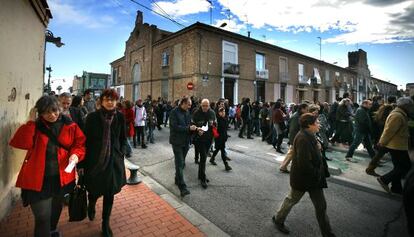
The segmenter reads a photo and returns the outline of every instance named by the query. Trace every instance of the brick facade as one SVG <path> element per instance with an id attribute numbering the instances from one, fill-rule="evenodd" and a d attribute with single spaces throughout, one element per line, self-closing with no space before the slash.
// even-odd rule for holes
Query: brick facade
<path id="1" fill-rule="evenodd" d="M 125 56 L 111 63 L 112 69 L 123 68 L 122 77 L 117 83 L 125 86 L 125 98 L 130 99 L 144 98 L 151 94 L 153 98 L 162 97 L 169 100 L 175 100 L 184 95 L 189 95 L 216 100 L 226 94 L 232 96 L 231 101 L 240 102 L 242 98 L 246 97 L 268 101 L 273 101 L 284 96 L 284 101 L 297 103 L 302 100 L 332 101 L 346 92 L 350 93 L 355 102 L 360 102 L 363 98 L 379 95 L 387 96 L 396 94 L 397 86 L 370 76 L 370 72 L 368 68 L 366 52 L 361 50 L 348 53 L 350 67 L 344 68 L 331 64 L 285 49 L 201 23 L 196 23 L 175 33 L 167 32 L 159 29 L 155 26 L 142 22 L 142 13 L 138 12 L 136 26 L 126 44 Z M 238 49 L 232 67 L 238 70 L 231 75 L 224 73 L 225 43 Z M 256 73 L 256 54 L 264 55 L 264 68 L 268 76 L 257 78 Z M 141 70 L 139 82 L 133 82 L 134 64 L 139 64 Z M 194 89 L 190 91 L 186 88 L 188 82 L 194 83 Z M 279 65 L 283 65 L 286 60 L 287 69 L 281 69 Z M 303 65 L 303 73 L 299 74 L 299 64 Z M 139 88 L 134 94 L 134 84 Z M 316 69 L 320 77 L 315 76 Z M 300 76 L 303 80 L 299 81 Z"/>

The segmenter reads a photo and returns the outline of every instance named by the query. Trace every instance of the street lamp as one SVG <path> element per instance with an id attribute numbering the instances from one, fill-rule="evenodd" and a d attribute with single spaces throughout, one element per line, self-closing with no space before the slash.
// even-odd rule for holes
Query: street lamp
<path id="1" fill-rule="evenodd" d="M 320 62 L 321 60 L 321 37 L 316 37 L 319 39 L 319 43 L 320 55 Z"/>
<path id="2" fill-rule="evenodd" d="M 46 30 L 45 33 L 45 40 L 44 55 L 43 60 L 44 60 L 43 64 L 43 68 L 45 68 L 46 49 L 46 43 L 49 42 L 55 44 L 55 46 L 59 47 L 59 48 L 63 46 L 65 44 L 61 42 L 61 37 L 54 37 L 53 33 L 49 30 Z M 49 64 L 49 67 L 46 67 L 46 69 L 49 73 L 48 78 L 48 85 L 47 92 L 50 93 L 51 91 L 50 79 L 52 70 L 51 66 Z"/>
<path id="3" fill-rule="evenodd" d="M 227 23 L 224 22 L 218 27 L 222 28 L 228 25 L 227 24 Z"/>
<path id="4" fill-rule="evenodd" d="M 65 44 L 61 42 L 61 37 L 54 37 L 53 33 L 49 30 L 46 30 L 45 34 L 46 38 L 46 42 L 50 42 L 54 44 L 58 47 L 60 48 L 60 47 L 64 45 Z"/>
<path id="5" fill-rule="evenodd" d="M 48 72 L 48 77 L 47 92 L 50 93 L 51 91 L 51 83 L 50 78 L 51 80 L 51 75 L 52 69 L 50 65 L 48 66 L 50 67 L 46 67 L 46 69 Z"/>

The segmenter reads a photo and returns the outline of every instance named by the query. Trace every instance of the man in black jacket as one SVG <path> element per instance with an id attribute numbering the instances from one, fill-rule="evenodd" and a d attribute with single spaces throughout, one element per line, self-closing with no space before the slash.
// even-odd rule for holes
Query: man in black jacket
<path id="1" fill-rule="evenodd" d="M 206 162 L 207 158 L 207 154 L 211 146 L 213 137 L 212 130 L 212 126 L 216 119 L 216 116 L 214 112 L 210 107 L 210 103 L 208 99 L 203 99 L 201 103 L 201 107 L 194 112 L 193 117 L 193 123 L 197 128 L 197 132 L 196 136 L 194 140 L 195 148 L 199 151 L 200 155 L 199 167 L 198 178 L 200 181 L 203 188 L 206 189 L 209 181 L 206 176 L 205 171 Z"/>
<path id="2" fill-rule="evenodd" d="M 170 134 L 169 141 L 172 146 L 174 155 L 175 163 L 175 184 L 179 187 L 181 196 L 183 197 L 190 194 L 185 183 L 183 175 L 183 171 L 185 163 L 185 158 L 189 149 L 190 139 L 191 132 L 197 129 L 195 125 L 190 125 L 191 121 L 191 116 L 188 110 L 191 106 L 191 99 L 185 97 L 180 100 L 179 105 L 171 111 L 169 120 L 170 124 Z"/>
<path id="3" fill-rule="evenodd" d="M 291 189 L 276 214 L 272 219 L 279 231 L 286 234 L 290 232 L 284 223 L 293 206 L 298 203 L 306 192 L 308 192 L 315 208 L 317 218 L 321 232 L 323 237 L 331 237 L 335 236 L 332 231 L 326 211 L 327 205 L 324 195 L 323 188 L 327 188 L 325 169 L 321 151 L 321 146 L 316 139 L 315 135 L 319 130 L 319 122 L 316 116 L 310 113 L 306 113 L 300 116 L 300 124 L 301 130 L 296 136 L 293 145 L 294 150 L 291 170 L 290 173 L 290 181 Z"/>
<path id="4" fill-rule="evenodd" d="M 375 150 L 374 152 L 371 139 L 372 127 L 372 122 L 369 113 L 369 111 L 372 106 L 372 102 L 369 100 L 364 100 L 361 105 L 356 111 L 355 116 L 355 125 L 353 133 L 353 141 L 346 155 L 346 160 L 350 162 L 356 162 L 352 157 L 355 150 L 361 143 L 363 143 L 369 154 L 372 159 L 375 155 Z"/>
<path id="5" fill-rule="evenodd" d="M 252 112 L 249 98 L 245 98 L 242 104 L 241 114 L 242 122 L 242 126 L 240 130 L 239 135 L 240 138 L 244 138 L 243 135 L 244 132 L 247 127 L 247 138 L 250 139 L 254 139 L 251 136 L 252 128 L 251 130 L 252 120 Z"/>

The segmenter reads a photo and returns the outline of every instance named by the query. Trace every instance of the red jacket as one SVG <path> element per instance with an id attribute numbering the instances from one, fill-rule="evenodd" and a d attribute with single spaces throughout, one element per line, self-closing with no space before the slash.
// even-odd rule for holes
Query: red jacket
<path id="1" fill-rule="evenodd" d="M 20 126 L 9 143 L 12 147 L 28 151 L 26 155 L 17 179 L 16 186 L 21 188 L 40 192 L 43 185 L 43 182 L 45 169 L 46 149 L 49 138 L 47 136 L 36 129 L 35 122 L 30 121 L 23 125 Z M 70 173 L 66 173 L 64 170 L 69 162 L 69 158 L 72 154 L 76 154 L 80 161 L 84 159 L 85 151 L 85 136 L 76 123 L 72 123 L 70 124 L 63 124 L 60 134 L 58 135 L 58 139 L 61 145 L 68 148 L 69 152 L 63 148 L 59 147 L 57 151 L 61 186 L 67 185 L 75 180 L 75 169 Z"/>
<path id="2" fill-rule="evenodd" d="M 128 131 L 127 132 L 127 136 L 129 137 L 133 137 L 134 135 L 134 120 L 135 118 L 134 111 L 131 107 L 130 109 L 123 109 L 122 112 L 124 114 L 127 127 Z"/>

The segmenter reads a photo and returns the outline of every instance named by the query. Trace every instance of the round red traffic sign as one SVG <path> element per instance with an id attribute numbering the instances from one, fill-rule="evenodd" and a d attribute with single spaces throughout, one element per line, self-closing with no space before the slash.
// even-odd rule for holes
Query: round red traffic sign
<path id="1" fill-rule="evenodd" d="M 187 85 L 187 89 L 189 90 L 193 90 L 194 86 L 195 85 L 191 82 L 190 81 Z"/>

